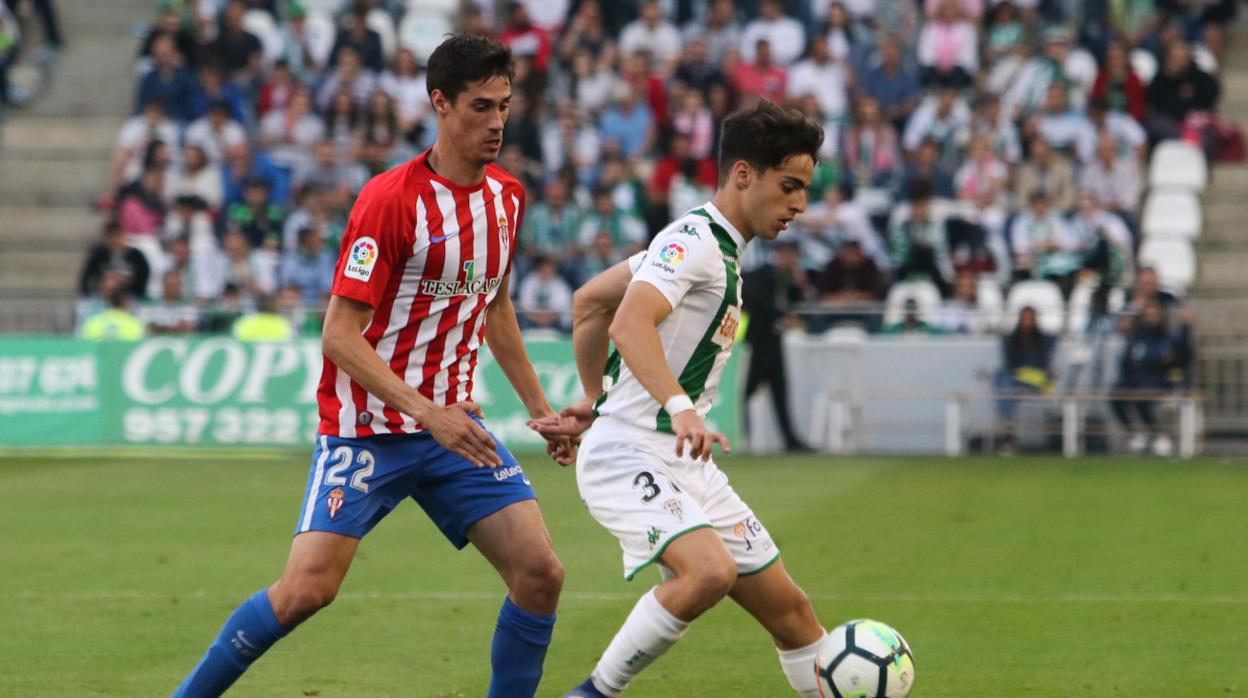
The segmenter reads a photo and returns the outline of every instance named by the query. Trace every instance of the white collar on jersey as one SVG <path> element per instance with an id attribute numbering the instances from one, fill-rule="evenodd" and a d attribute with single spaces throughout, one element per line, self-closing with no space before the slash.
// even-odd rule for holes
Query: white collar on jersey
<path id="1" fill-rule="evenodd" d="M 723 227 L 729 234 L 735 243 L 739 251 L 744 249 L 746 242 L 744 238 L 732 224 L 712 202 L 708 201 L 703 207 L 719 225 Z"/>

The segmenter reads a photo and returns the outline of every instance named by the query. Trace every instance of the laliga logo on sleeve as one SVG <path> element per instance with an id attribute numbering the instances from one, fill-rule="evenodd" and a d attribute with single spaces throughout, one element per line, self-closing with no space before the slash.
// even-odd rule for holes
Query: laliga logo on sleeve
<path id="1" fill-rule="evenodd" d="M 343 272 L 344 277 L 365 281 L 370 279 L 376 261 L 378 257 L 378 246 L 374 238 L 366 236 L 356 240 L 349 253 Z"/>
<path id="2" fill-rule="evenodd" d="M 657 256 L 657 260 L 650 265 L 668 273 L 675 273 L 676 269 L 683 261 L 687 254 L 686 248 L 680 242 L 670 242 L 661 248 Z"/>

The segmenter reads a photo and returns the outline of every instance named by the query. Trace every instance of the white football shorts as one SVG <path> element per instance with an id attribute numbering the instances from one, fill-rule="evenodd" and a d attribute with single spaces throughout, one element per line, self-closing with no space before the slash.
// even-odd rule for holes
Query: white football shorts
<path id="1" fill-rule="evenodd" d="M 729 484 L 728 478 L 711 460 L 703 461 L 675 455 L 675 437 L 604 416 L 599 418 L 586 433 L 579 450 L 576 468 L 579 492 L 591 515 L 621 542 L 625 578 L 630 580 L 650 564 L 657 564 L 666 547 L 679 536 L 699 528 L 713 528 L 736 561 L 740 576 L 761 572 L 779 557 L 779 551 L 767 530 Z M 671 571 L 661 567 L 664 578 L 670 577 Z"/>

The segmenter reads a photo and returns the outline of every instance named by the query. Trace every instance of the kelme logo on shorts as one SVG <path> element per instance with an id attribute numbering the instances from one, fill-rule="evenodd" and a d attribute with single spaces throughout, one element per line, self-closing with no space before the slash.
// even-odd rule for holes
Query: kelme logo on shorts
<path id="1" fill-rule="evenodd" d="M 356 240 L 349 253 L 343 272 L 344 277 L 365 281 L 369 281 L 378 256 L 378 245 L 374 238 L 366 236 Z"/>

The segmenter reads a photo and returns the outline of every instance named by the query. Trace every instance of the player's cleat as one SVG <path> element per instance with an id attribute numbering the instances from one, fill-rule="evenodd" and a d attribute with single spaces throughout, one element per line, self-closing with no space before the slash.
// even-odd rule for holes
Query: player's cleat
<path id="1" fill-rule="evenodd" d="M 610 698 L 602 693 L 595 687 L 591 678 L 564 694 L 563 698 Z"/>

